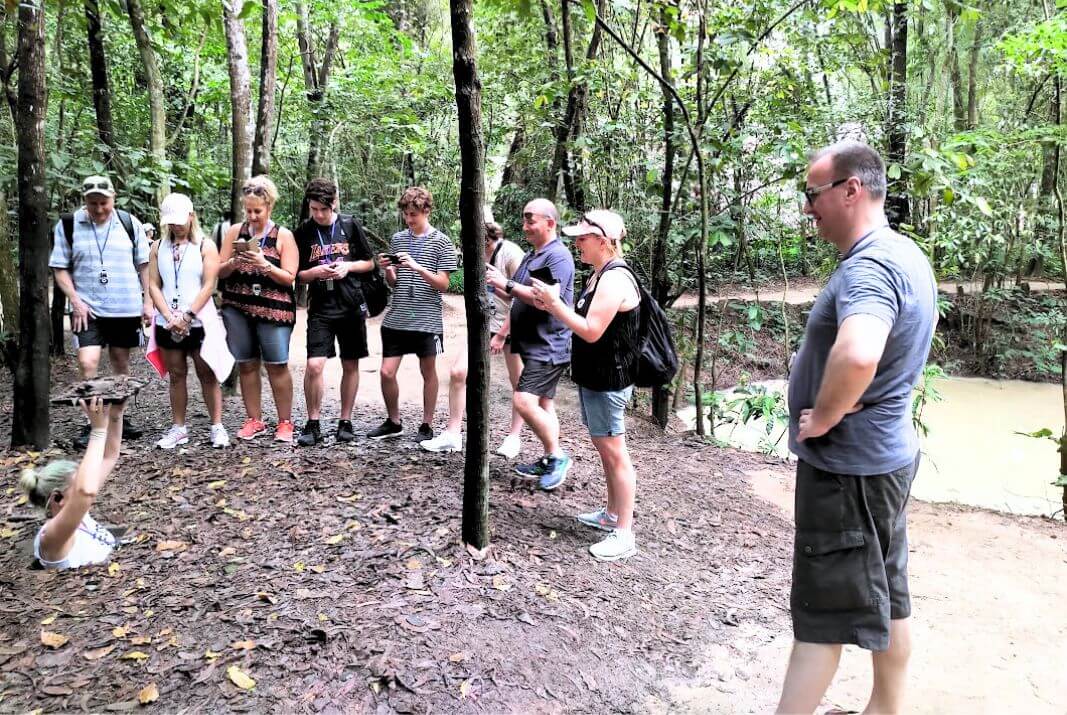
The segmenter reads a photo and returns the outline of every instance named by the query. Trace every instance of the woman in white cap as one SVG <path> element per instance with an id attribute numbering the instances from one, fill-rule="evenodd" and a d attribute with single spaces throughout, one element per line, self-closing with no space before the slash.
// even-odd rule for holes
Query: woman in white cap
<path id="1" fill-rule="evenodd" d="M 637 552 L 632 526 L 636 476 L 625 441 L 625 409 L 632 395 L 637 369 L 641 295 L 633 272 L 622 258 L 622 241 L 626 234 L 623 219 L 616 213 L 605 210 L 592 210 L 583 215 L 580 223 L 561 229 L 564 235 L 574 237 L 582 263 L 593 266 L 594 272 L 572 309 L 559 299 L 559 288 L 533 279 L 534 297 L 545 310 L 558 318 L 572 330 L 572 378 L 578 386 L 582 419 L 601 458 L 607 485 L 607 504 L 598 510 L 578 515 L 577 520 L 586 526 L 610 532 L 606 538 L 590 547 L 591 555 L 600 560 L 609 561 L 629 557 Z"/>
<path id="2" fill-rule="evenodd" d="M 165 198 L 161 206 L 161 239 L 152 249 L 150 260 L 150 290 L 156 313 L 153 329 L 154 344 L 161 349 L 163 366 L 169 377 L 169 392 L 173 425 L 157 442 L 159 448 L 172 449 L 190 441 L 186 420 L 188 396 L 187 379 L 188 358 L 192 358 L 211 421 L 211 445 L 219 448 L 229 446 L 229 436 L 221 421 L 222 399 L 220 384 L 215 372 L 201 354 L 205 339 L 205 323 L 199 314 L 206 309 L 210 314 L 204 318 L 217 321 L 212 300 L 219 264 L 218 250 L 212 242 L 204 240 L 191 200 L 184 194 L 172 193 Z"/>
<path id="3" fill-rule="evenodd" d="M 107 405 L 99 398 L 93 398 L 90 402 L 82 404 L 91 424 L 86 448 L 80 464 L 64 460 L 53 462 L 39 470 L 27 469 L 22 472 L 19 483 L 30 504 L 43 511 L 47 518 L 34 538 L 34 555 L 45 569 L 65 569 L 107 562 L 115 544 L 115 537 L 88 514 L 100 488 L 117 463 L 122 437 L 122 419 L 125 403 Z"/>

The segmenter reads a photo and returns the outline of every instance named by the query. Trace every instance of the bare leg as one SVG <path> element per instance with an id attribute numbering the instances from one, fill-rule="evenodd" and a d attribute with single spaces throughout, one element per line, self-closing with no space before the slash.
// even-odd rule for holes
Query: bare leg
<path id="1" fill-rule="evenodd" d="M 399 388 L 396 376 L 402 357 L 401 356 L 383 358 L 380 373 L 382 395 L 386 406 L 388 419 L 397 425 L 401 423 L 399 412 Z"/>
<path id="2" fill-rule="evenodd" d="M 293 387 L 291 374 L 286 363 L 265 365 L 277 409 L 279 422 L 284 421 L 291 421 L 291 415 L 293 395 Z"/>
<path id="3" fill-rule="evenodd" d="M 77 356 L 80 375 L 83 380 L 89 380 L 94 379 L 97 375 L 100 360 L 102 353 L 102 348 L 98 346 L 92 346 L 79 348 Z"/>
<path id="4" fill-rule="evenodd" d="M 322 399 L 324 391 L 323 382 L 323 373 L 327 358 L 323 357 L 307 358 L 304 380 L 304 386 L 308 420 L 319 420 Z"/>
<path id="5" fill-rule="evenodd" d="M 465 410 L 465 393 L 468 370 L 467 351 L 464 345 L 457 354 L 450 371 L 449 392 L 449 418 L 445 431 L 456 434 L 460 434 Z"/>
<path id="6" fill-rule="evenodd" d="M 161 349 L 165 365 L 168 372 L 169 386 L 169 393 L 173 425 L 186 425 L 188 395 L 187 386 L 187 373 L 188 369 L 185 351 L 180 350 Z"/>
<path id="7" fill-rule="evenodd" d="M 903 699 L 908 663 L 911 651 L 910 619 L 891 620 L 890 625 L 889 648 L 883 652 L 872 652 L 873 676 L 873 686 L 870 700 L 864 712 L 872 715 L 893 714 L 902 712 Z"/>
<path id="8" fill-rule="evenodd" d="M 192 353 L 195 369 L 200 382 L 205 403 L 209 416 L 212 425 L 222 424 L 222 401 L 221 386 L 212 370 L 200 356 L 199 351 Z"/>
<path id="9" fill-rule="evenodd" d="M 617 515 L 619 528 L 626 529 L 631 528 L 636 488 L 636 474 L 628 453 L 624 434 L 610 437 L 590 437 L 601 458 L 606 480 L 608 497 L 607 508 L 609 513 Z"/>
<path id="10" fill-rule="evenodd" d="M 257 359 L 239 362 L 239 376 L 242 398 L 246 411 L 247 416 L 258 421 L 262 421 L 261 396 L 262 384 L 259 370 L 261 362 Z"/>
<path id="11" fill-rule="evenodd" d="M 341 413 L 340 418 L 344 420 L 351 420 L 353 409 L 359 386 L 359 359 L 342 359 L 342 376 L 340 388 L 341 394 Z"/>
<path id="12" fill-rule="evenodd" d="M 830 684 L 838 666 L 842 648 L 840 644 L 820 644 L 795 641 L 790 658 L 780 701 L 776 712 L 785 714 L 806 713 L 813 713 Z"/>
<path id="13" fill-rule="evenodd" d="M 545 455 L 559 455 L 559 424 L 551 400 L 540 398 L 532 393 L 516 392 L 513 395 L 513 407 L 522 417 L 542 443 Z"/>
<path id="14" fill-rule="evenodd" d="M 439 387 L 439 382 L 436 370 L 436 355 L 419 358 L 420 370 L 423 380 L 423 422 L 432 425 L 435 411 Z"/>
<path id="15" fill-rule="evenodd" d="M 511 352 L 510 347 L 505 347 L 504 353 L 505 361 L 513 393 L 517 387 L 519 378 L 522 371 L 523 365 L 521 356 Z M 524 424 L 524 420 L 517 410 L 513 400 L 512 404 L 511 419 L 508 435 L 513 435 L 517 437 L 521 435 L 522 428 Z"/>
<path id="16" fill-rule="evenodd" d="M 109 356 L 112 374 L 119 375 L 129 375 L 129 360 L 130 350 L 126 348 L 109 347 Z"/>

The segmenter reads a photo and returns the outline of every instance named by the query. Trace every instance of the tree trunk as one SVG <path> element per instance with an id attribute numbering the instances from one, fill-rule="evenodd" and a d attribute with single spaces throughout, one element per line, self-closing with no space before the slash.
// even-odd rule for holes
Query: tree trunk
<path id="1" fill-rule="evenodd" d="M 12 447 L 31 444 L 39 450 L 49 447 L 49 399 L 50 381 L 48 304 L 47 300 L 49 228 L 47 177 L 45 163 L 46 80 L 45 59 L 45 17 L 43 0 L 21 0 L 18 11 L 18 160 L 20 288 L 19 345 L 14 380 L 12 434 Z"/>
<path id="2" fill-rule="evenodd" d="M 8 12 L 6 3 L 0 3 L 0 81 L 2 81 L 4 95 L 10 114 L 13 135 L 17 124 L 17 89 L 11 80 L 17 68 L 13 62 L 9 61 L 6 40 L 6 27 Z"/>
<path id="3" fill-rule="evenodd" d="M 260 68 L 259 98 L 253 147 L 252 175 L 269 174 L 271 159 L 271 134 L 274 112 L 278 44 L 277 40 L 278 6 L 277 0 L 263 0 L 262 38 Z"/>
<path id="4" fill-rule="evenodd" d="M 239 222 L 242 213 L 241 192 L 243 183 L 250 177 L 252 133 L 251 120 L 250 75 L 246 42 L 242 22 L 239 18 L 241 0 L 223 0 L 224 25 L 228 52 L 228 66 L 231 104 L 232 130 L 232 159 L 230 217 L 231 222 Z"/>
<path id="5" fill-rule="evenodd" d="M 93 101 L 99 138 L 106 148 L 103 162 L 110 172 L 114 172 L 116 168 L 116 149 L 110 101 L 111 96 L 103 31 L 98 0 L 84 0 L 86 19 Z M 114 179 L 118 184 L 122 177 L 115 175 Z"/>
<path id="6" fill-rule="evenodd" d="M 484 198 L 484 142 L 481 119 L 481 85 L 477 70 L 475 40 L 472 22 L 473 0 L 450 0 L 453 49 L 453 70 L 455 78 L 461 163 L 460 205 L 461 237 L 464 262 L 464 292 L 468 331 L 469 366 L 466 393 L 467 421 L 467 438 L 465 455 L 462 533 L 464 542 L 478 549 L 484 549 L 489 543 L 489 478 L 488 474 L 489 356 L 488 302 L 484 266 L 484 224 L 482 210 Z"/>
<path id="7" fill-rule="evenodd" d="M 513 185 L 519 188 L 526 184 L 524 168 L 519 158 L 519 154 L 525 145 L 525 127 L 521 123 L 516 129 L 510 145 L 501 180 L 501 186 Z"/>
<path id="8" fill-rule="evenodd" d="M 947 48 L 947 60 L 949 72 L 950 88 L 952 95 L 953 125 L 956 132 L 963 131 L 966 127 L 966 118 L 965 99 L 963 91 L 956 38 L 956 28 L 959 16 L 960 7 L 955 0 L 946 0 Z"/>
<path id="9" fill-rule="evenodd" d="M 668 89 L 661 84 L 663 100 L 662 108 L 664 147 L 664 165 L 662 179 L 662 200 L 656 242 L 653 249 L 651 275 L 652 293 L 657 302 L 665 307 L 670 294 L 670 286 L 667 268 L 667 249 L 672 218 L 673 175 L 675 152 L 673 139 L 674 129 L 674 110 L 673 99 Z M 670 50 L 670 39 L 667 14 L 665 6 L 660 13 L 661 25 L 657 31 L 657 41 L 659 53 L 661 76 L 669 83 L 673 83 Z M 663 428 L 668 424 L 670 409 L 670 390 L 660 385 L 652 390 L 652 414 L 656 422 Z M 678 381 L 679 388 L 684 383 Z"/>
<path id="10" fill-rule="evenodd" d="M 903 171 L 907 147 L 907 40 L 908 6 L 906 0 L 899 0 L 893 4 L 893 34 L 891 48 L 891 83 L 887 115 L 887 133 L 888 143 L 887 158 L 890 165 L 897 165 L 902 171 L 900 178 L 894 180 L 886 202 L 886 213 L 892 227 L 898 231 L 901 225 L 911 223 L 910 206 L 905 175 Z"/>
<path id="11" fill-rule="evenodd" d="M 159 180 L 156 190 L 157 203 L 161 203 L 163 198 L 170 192 L 170 169 L 167 165 L 166 152 L 166 109 L 163 84 L 158 58 L 145 27 L 144 11 L 140 0 L 126 0 L 128 13 L 134 36 L 144 67 L 150 106 L 151 122 L 150 149 L 159 173 Z"/>
<path id="12" fill-rule="evenodd" d="M 0 310 L 2 310 L 2 323 L 0 328 L 5 340 L 12 340 L 18 336 L 19 312 L 17 255 L 12 242 L 7 199 L 6 193 L 0 188 Z"/>
<path id="13" fill-rule="evenodd" d="M 977 114 L 978 99 L 977 94 L 977 68 L 979 57 L 980 44 L 982 39 L 983 25 L 980 19 L 976 25 L 974 35 L 969 54 L 968 73 L 967 129 L 972 130 L 977 128 L 978 119 Z"/>
<path id="14" fill-rule="evenodd" d="M 306 95 L 312 119 L 309 141 L 306 177 L 308 181 L 320 175 L 322 160 L 322 137 L 325 131 L 324 102 L 329 73 L 339 37 L 339 27 L 337 21 L 333 21 L 321 65 L 317 66 L 317 55 L 314 43 L 309 11 L 306 3 L 297 1 L 298 40 L 305 80 Z"/>

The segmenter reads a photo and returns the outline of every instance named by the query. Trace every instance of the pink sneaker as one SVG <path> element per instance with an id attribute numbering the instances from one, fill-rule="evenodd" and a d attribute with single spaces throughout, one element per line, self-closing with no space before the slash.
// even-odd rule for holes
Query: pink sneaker
<path id="1" fill-rule="evenodd" d="M 237 437 L 243 440 L 250 440 L 265 432 L 267 428 L 265 424 L 261 421 L 253 418 L 248 418 L 238 432 Z"/>
<path id="2" fill-rule="evenodd" d="M 288 420 L 283 420 L 278 423 L 275 434 L 274 440 L 291 444 L 293 442 L 294 430 L 294 425 L 292 421 Z"/>

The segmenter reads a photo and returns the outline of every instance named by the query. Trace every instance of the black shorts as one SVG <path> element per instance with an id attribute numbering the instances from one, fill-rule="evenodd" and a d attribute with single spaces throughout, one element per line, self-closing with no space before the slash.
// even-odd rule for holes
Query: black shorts
<path id="1" fill-rule="evenodd" d="M 439 355 L 443 353 L 443 336 L 438 333 L 398 330 L 382 326 L 381 332 L 383 357 L 397 357 L 409 354 L 414 354 L 421 358 Z"/>
<path id="2" fill-rule="evenodd" d="M 889 648 L 889 621 L 908 617 L 911 611 L 907 572 L 908 553 L 906 506 L 919 462 L 918 454 L 912 464 L 887 474 L 863 476 L 843 475 L 822 471 L 802 461 L 798 463 L 795 500 L 796 524 L 791 602 L 794 636 L 798 641 L 813 643 L 854 644 L 875 652 Z"/>
<path id="3" fill-rule="evenodd" d="M 175 341 L 172 337 L 170 331 L 164 327 L 157 324 L 154 327 L 156 344 L 161 348 L 171 350 L 180 350 L 188 352 L 198 351 L 201 347 L 203 343 L 205 334 L 203 327 L 190 327 L 189 334 L 179 341 Z"/>
<path id="4" fill-rule="evenodd" d="M 533 359 L 523 359 L 523 369 L 517 384 L 516 391 L 532 394 L 542 398 L 553 399 L 556 393 L 556 389 L 559 381 L 569 366 L 569 363 L 555 365 L 549 362 Z"/>
<path id="5" fill-rule="evenodd" d="M 309 312 L 307 322 L 307 358 L 335 358 L 335 341 L 339 346 L 341 360 L 357 360 L 368 356 L 368 352 L 365 321 L 361 313 L 351 314 L 338 317 L 321 316 Z"/>
<path id="6" fill-rule="evenodd" d="M 86 329 L 74 334 L 78 348 L 96 347 L 131 348 L 138 347 L 141 343 L 141 328 L 142 322 L 140 317 L 90 317 Z"/>

